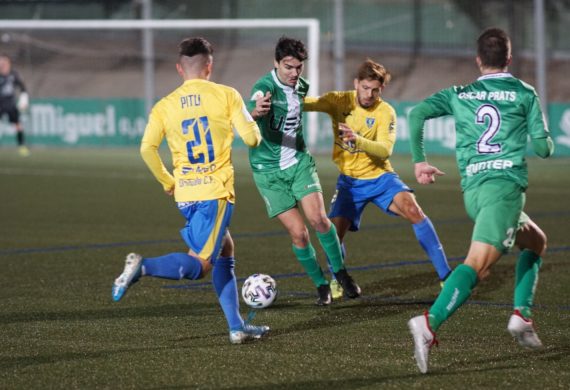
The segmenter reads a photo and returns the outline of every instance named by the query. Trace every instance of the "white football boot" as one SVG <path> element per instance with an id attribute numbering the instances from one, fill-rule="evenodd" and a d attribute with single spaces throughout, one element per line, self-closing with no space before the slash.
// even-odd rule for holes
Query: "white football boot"
<path id="1" fill-rule="evenodd" d="M 134 253 L 129 253 L 126 257 L 124 269 L 122 273 L 114 282 L 112 289 L 112 296 L 114 301 L 119 301 L 123 296 L 126 292 L 128 288 L 140 278 L 141 272 L 142 263 L 142 259 L 141 255 Z"/>
<path id="2" fill-rule="evenodd" d="M 246 323 L 241 330 L 230 331 L 229 337 L 232 344 L 241 344 L 250 340 L 260 339 L 263 336 L 269 332 L 270 328 L 267 326 L 256 326 Z"/>
<path id="3" fill-rule="evenodd" d="M 427 312 L 422 315 L 414 317 L 408 321 L 408 326 L 414 341 L 414 356 L 418 367 L 421 373 L 425 374 L 428 370 L 428 357 L 431 347 L 438 344 L 435 333 L 431 330 L 428 319 L 428 314 Z"/>
<path id="4" fill-rule="evenodd" d="M 540 348 L 543 346 L 541 341 L 538 337 L 534 329 L 533 322 L 531 319 L 525 319 L 522 315 L 519 310 L 515 310 L 511 316 L 507 328 L 509 332 L 518 342 L 522 346 L 526 348 L 535 349 Z"/>

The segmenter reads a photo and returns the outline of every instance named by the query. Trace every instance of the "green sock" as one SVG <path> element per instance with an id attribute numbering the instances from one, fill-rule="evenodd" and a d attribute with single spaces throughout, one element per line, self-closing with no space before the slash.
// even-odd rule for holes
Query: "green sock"
<path id="1" fill-rule="evenodd" d="M 531 309 L 538 279 L 539 269 L 542 263 L 541 257 L 529 250 L 523 250 L 519 256 L 516 265 L 516 271 L 514 295 L 514 308 L 519 311 L 526 318 L 531 318 L 532 314 Z"/>
<path id="2" fill-rule="evenodd" d="M 344 264 L 340 242 L 338 238 L 337 232 L 335 226 L 331 222 L 331 227 L 328 232 L 322 233 L 316 232 L 317 237 L 331 264 L 332 268 L 335 273 L 344 268 Z"/>
<path id="3" fill-rule="evenodd" d="M 328 282 L 325 278 L 323 272 L 318 263 L 316 257 L 316 253 L 314 248 L 310 242 L 306 248 L 299 248 L 294 245 L 292 247 L 295 255 L 303 267 L 305 271 L 317 287 L 324 284 L 328 284 Z"/>
<path id="4" fill-rule="evenodd" d="M 442 290 L 438 296 L 435 302 L 429 310 L 429 320 L 431 328 L 435 331 L 440 327 L 442 323 L 450 317 L 469 297 L 473 289 L 477 283 L 477 273 L 473 268 L 465 264 L 461 264 L 452 272 L 445 282 Z"/>

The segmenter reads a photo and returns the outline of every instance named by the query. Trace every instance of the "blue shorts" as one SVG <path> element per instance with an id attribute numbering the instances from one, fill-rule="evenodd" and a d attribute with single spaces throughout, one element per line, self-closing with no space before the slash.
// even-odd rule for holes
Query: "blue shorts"
<path id="1" fill-rule="evenodd" d="M 399 192 L 413 192 L 408 186 L 404 184 L 396 173 L 390 172 L 382 175 L 374 179 L 357 179 L 341 174 L 338 179 L 335 194 L 332 199 L 329 218 L 338 217 L 348 218 L 351 222 L 350 231 L 358 231 L 360 226 L 361 216 L 365 206 L 371 201 L 388 215 L 398 215 L 388 210 L 394 198 Z"/>
<path id="2" fill-rule="evenodd" d="M 215 200 L 184 202 L 178 202 L 177 205 L 180 212 L 187 220 L 185 227 L 179 231 L 182 237 L 190 249 L 201 258 L 208 259 L 212 262 L 217 258 L 220 252 L 222 240 L 228 228 L 233 212 L 234 205 L 225 199 L 215 199 Z"/>

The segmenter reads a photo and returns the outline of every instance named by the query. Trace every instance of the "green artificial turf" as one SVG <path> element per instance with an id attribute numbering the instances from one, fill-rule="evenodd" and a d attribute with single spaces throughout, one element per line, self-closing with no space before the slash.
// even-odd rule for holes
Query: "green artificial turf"
<path id="1" fill-rule="evenodd" d="M 337 301 L 327 308 L 315 307 L 316 291 L 292 255 L 290 239 L 276 220 L 268 220 L 243 152 L 235 152 L 237 201 L 231 228 L 236 248 L 236 272 L 240 282 L 252 273 L 268 273 L 276 278 L 280 297 L 272 307 L 256 312 L 253 323 L 270 325 L 271 333 L 266 339 L 243 345 L 230 345 L 225 321 L 208 276 L 200 281 L 178 281 L 143 278 L 117 304 L 111 300 L 111 283 L 123 269 L 125 253 L 134 251 L 148 257 L 187 250 L 178 233 L 184 222 L 170 199 L 147 170 L 135 149 L 32 149 L 32 156 L 22 159 L 13 148 L 1 148 L 0 157 L 0 389 L 60 388 L 227 389 L 276 389 L 479 388 L 567 388 L 570 381 L 570 264 L 568 260 L 570 223 L 568 159 L 529 160 L 530 180 L 526 210 L 549 236 L 549 253 L 545 256 L 536 298 L 535 321 L 545 349 L 530 352 L 519 347 L 506 330 L 512 302 L 515 255 L 507 255 L 495 266 L 489 279 L 479 284 L 469 301 L 439 330 L 440 346 L 430 353 L 430 374 L 420 375 L 413 359 L 413 345 L 405 322 L 428 308 L 440 289 L 437 277 L 415 238 L 411 227 L 402 219 L 386 216 L 370 204 L 364 216 L 361 231 L 347 235 L 347 266 L 364 291 L 362 299 Z M 430 161 L 448 173 L 434 185 L 421 187 L 414 182 L 410 156 L 393 156 L 392 163 L 405 182 L 414 188 L 420 204 L 433 221 L 453 267 L 460 263 L 468 248 L 472 225 L 464 212 L 455 162 L 449 157 L 433 157 Z M 337 172 L 328 155 L 316 156 L 327 205 L 334 189 Z M 324 258 L 314 236 L 313 241 L 324 267 Z M 249 314 L 242 303 L 242 314 Z"/>

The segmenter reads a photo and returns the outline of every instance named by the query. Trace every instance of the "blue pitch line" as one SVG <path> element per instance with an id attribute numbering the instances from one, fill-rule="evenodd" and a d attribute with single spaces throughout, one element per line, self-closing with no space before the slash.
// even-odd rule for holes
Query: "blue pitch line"
<path id="1" fill-rule="evenodd" d="M 33 248 L 9 249 L 0 250 L 0 257 L 5 256 L 22 254 L 64 252 L 78 250 L 103 249 L 121 247 L 135 247 L 147 245 L 166 244 L 175 243 L 180 244 L 183 242 L 179 239 L 164 239 L 160 240 L 127 241 L 123 242 L 74 245 L 55 247 Z M 231 234 L 235 238 L 258 238 L 280 236 L 287 236 L 288 234 L 284 229 L 279 231 L 257 232 Z M 408 222 L 399 222 L 401 223 L 381 224 L 375 224 L 362 227 L 361 230 L 378 230 L 398 228 L 409 226 Z M 436 225 L 459 224 L 471 221 L 467 218 L 454 218 L 450 219 L 440 220 L 436 221 Z M 533 216 L 544 217 L 554 216 L 559 217 L 569 215 L 570 211 L 557 211 L 555 212 L 550 212 L 534 213 Z"/>
<path id="2" fill-rule="evenodd" d="M 347 267 L 348 270 L 353 271 L 364 271 L 389 268 L 399 268 L 409 266 L 432 264 L 430 260 L 423 259 L 421 260 L 408 260 L 379 264 L 373 264 L 362 266 Z M 191 284 L 181 284 L 164 286 L 163 288 L 182 289 L 199 289 L 213 284 L 210 282 L 200 282 L 196 283 L 192 282 Z M 306 277 L 306 273 L 289 273 L 270 275 L 275 279 L 282 279 L 298 277 Z M 548 253 L 554 253 L 570 251 L 570 246 L 562 246 L 564 247 L 548 248 Z M 448 258 L 448 262 L 452 263 L 455 262 L 460 262 L 464 260 L 464 256 Z M 238 283 L 244 281 L 247 277 L 242 277 L 237 279 Z M 503 256 L 514 256 L 514 253 L 509 253 Z M 325 273 L 331 273 L 328 269 Z"/>
<path id="3" fill-rule="evenodd" d="M 368 301 L 377 301 L 390 303 L 409 304 L 418 304 L 431 305 L 434 300 L 416 300 L 397 297 L 364 296 L 363 296 L 360 299 Z M 512 303 L 491 302 L 485 301 L 477 301 L 469 300 L 465 303 L 469 305 L 505 308 L 512 308 Z M 559 311 L 570 311 L 570 306 L 566 305 L 557 305 L 559 306 L 540 304 L 533 305 L 533 309 L 549 310 L 554 308 Z M 162 288 L 176 288 L 199 289 L 212 284 L 207 282 L 194 284 L 192 286 L 184 285 L 176 285 L 166 286 Z M 299 291 L 288 291 L 284 295 L 291 297 L 309 298 L 315 296 L 312 293 Z M 283 274 L 276 277 L 281 279 L 290 275 L 289 277 L 305 276 L 305 274 L 296 274 Z M 246 278 L 240 278 L 239 281 L 242 281 Z"/>
<path id="4" fill-rule="evenodd" d="M 348 267 L 349 271 L 362 271 L 386 268 L 397 268 L 407 266 L 416 265 L 431 264 L 431 260 L 410 260 L 406 261 L 401 261 L 390 263 L 378 264 L 374 264 L 363 266 Z M 164 288 L 183 289 L 198 289 L 213 284 L 210 282 L 198 282 L 200 283 L 182 284 L 164 286 Z M 298 277 L 305 277 L 307 273 L 286 273 L 284 274 L 270 275 L 275 279 L 282 279 Z M 449 258 L 447 262 L 457 262 L 462 261 L 465 257 L 457 257 L 453 258 Z M 244 281 L 246 277 L 236 279 L 240 282 Z M 330 274 L 329 270 L 324 272 Z"/>

